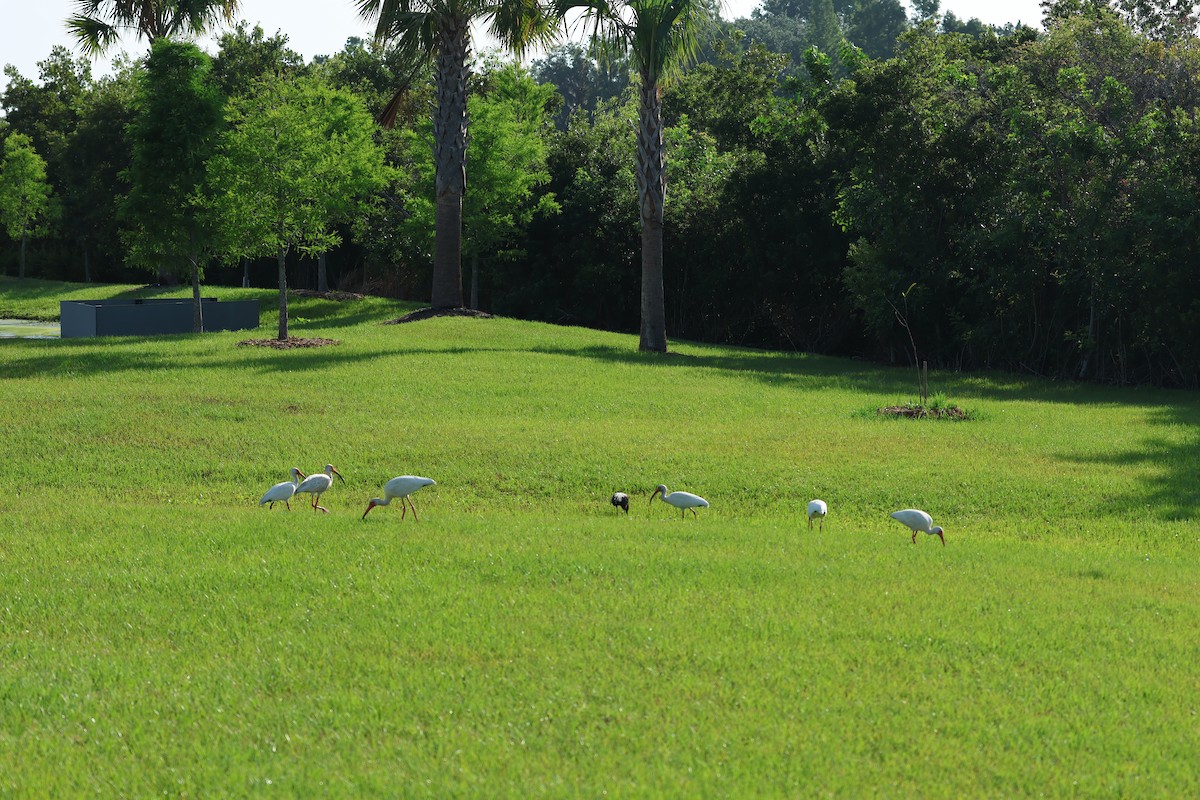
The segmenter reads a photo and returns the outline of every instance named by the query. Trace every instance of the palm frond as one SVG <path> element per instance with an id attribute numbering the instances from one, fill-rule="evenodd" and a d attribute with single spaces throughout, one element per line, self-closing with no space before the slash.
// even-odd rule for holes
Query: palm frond
<path id="1" fill-rule="evenodd" d="M 93 56 L 103 52 L 119 41 L 122 34 L 127 33 L 152 41 L 160 37 L 183 36 L 197 36 L 208 30 L 220 20 L 231 21 L 239 6 L 239 0 L 126 0 L 75 0 L 76 13 L 67 20 L 67 29 L 76 39 L 80 48 L 85 54 Z"/>
<path id="2" fill-rule="evenodd" d="M 391 42 L 396 45 L 404 62 L 414 64 L 428 62 L 433 56 L 436 46 L 435 14 L 428 4 L 421 2 L 415 3 L 410 0 L 354 0 L 359 15 L 367 20 L 376 20 L 375 38 L 377 42 Z"/>
<path id="3" fill-rule="evenodd" d="M 541 0 L 504 0 L 493 4 L 489 14 L 490 18 L 489 31 L 505 48 L 521 58 L 529 48 L 536 46 L 547 47 L 557 39 L 560 30 L 559 19 Z"/>
<path id="4" fill-rule="evenodd" d="M 79 14 L 71 17 L 66 22 L 67 31 L 74 37 L 81 52 L 90 57 L 96 56 L 104 52 L 120 39 L 120 30 L 101 20 Z"/>

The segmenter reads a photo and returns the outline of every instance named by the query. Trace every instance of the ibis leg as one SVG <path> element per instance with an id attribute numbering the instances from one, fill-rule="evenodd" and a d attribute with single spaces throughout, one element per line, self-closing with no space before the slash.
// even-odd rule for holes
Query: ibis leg
<path id="1" fill-rule="evenodd" d="M 419 521 L 415 507 L 411 498 L 406 498 L 414 514 L 414 521 Z"/>

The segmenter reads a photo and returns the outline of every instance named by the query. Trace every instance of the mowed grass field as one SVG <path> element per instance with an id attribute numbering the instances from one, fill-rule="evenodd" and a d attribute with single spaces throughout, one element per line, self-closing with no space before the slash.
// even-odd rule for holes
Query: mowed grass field
<path id="1" fill-rule="evenodd" d="M 636 337 L 503 319 L 446 318 L 383 326 L 414 306 L 376 299 L 344 302 L 293 297 L 292 335 L 337 338 L 337 346 L 281 351 L 237 345 L 243 338 L 273 335 L 275 292 L 212 289 L 205 296 L 263 298 L 260 331 L 145 338 L 0 342 L 0 796 L 805 797 L 1183 797 L 1200 795 L 1200 396 L 1186 392 L 1108 389 L 1007 376 L 932 374 L 930 386 L 978 415 L 972 422 L 880 421 L 869 410 L 914 395 L 912 373 L 854 361 L 675 342 L 668 357 L 638 354 Z M 0 280 L 0 317 L 55 317 L 59 298 L 133 295 L 133 288 Z M 259 496 L 294 466 L 311 473 L 329 462 L 346 477 L 321 499 L 329 514 L 257 506 Z M 438 484 L 413 496 L 420 521 L 393 505 L 359 517 L 389 477 L 425 474 Z M 924 507 L 946 531 L 946 546 L 922 534 L 914 546 L 889 511 Z M 704 495 L 712 506 L 687 517 L 649 497 L 658 483 Z M 815 496 L 830 503 L 823 532 L 808 531 L 804 504 Z M 628 517 L 607 502 L 614 489 L 632 495 Z"/>

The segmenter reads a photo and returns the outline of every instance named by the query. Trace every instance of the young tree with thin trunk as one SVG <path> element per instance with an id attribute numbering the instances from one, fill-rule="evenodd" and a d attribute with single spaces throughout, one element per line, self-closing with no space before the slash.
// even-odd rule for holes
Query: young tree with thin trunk
<path id="1" fill-rule="evenodd" d="M 219 250 L 229 259 L 273 255 L 277 258 L 280 296 L 278 339 L 288 339 L 286 257 L 292 249 L 307 254 L 322 253 L 340 242 L 332 224 L 352 217 L 358 205 L 387 182 L 389 174 L 381 148 L 374 139 L 374 124 L 360 98 L 307 77 L 293 81 L 272 77 L 262 80 L 249 96 L 230 99 L 225 112 L 229 126 L 208 164 L 207 183 L 201 202 L 220 222 Z"/>
<path id="2" fill-rule="evenodd" d="M 590 29 L 591 41 L 597 52 L 628 54 L 639 76 L 639 122 L 637 132 L 637 180 L 642 227 L 641 326 L 639 348 L 646 351 L 667 352 L 665 297 L 663 278 L 663 218 L 666 193 L 662 101 L 662 83 L 697 55 L 703 33 L 713 23 L 716 6 L 703 0 L 559 0 L 559 13 L 563 16 L 574 11 L 582 12 L 584 24 Z"/>
<path id="3" fill-rule="evenodd" d="M 13 132 L 4 141 L 3 158 L 0 162 L 0 221 L 10 237 L 20 242 L 19 277 L 25 278 L 27 241 L 45 232 L 54 212 L 52 188 L 47 180 L 45 162 L 34 149 L 30 137 Z"/>

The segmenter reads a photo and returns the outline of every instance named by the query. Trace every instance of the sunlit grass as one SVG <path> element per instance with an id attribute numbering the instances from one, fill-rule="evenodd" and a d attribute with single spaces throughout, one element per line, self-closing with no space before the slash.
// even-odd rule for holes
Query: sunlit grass
<path id="1" fill-rule="evenodd" d="M 1200 405 L 1193 394 L 1043 383 L 1009 376 L 930 376 L 935 389 L 980 415 L 966 423 L 873 419 L 859 412 L 904 397 L 911 375 L 856 362 L 680 343 L 667 358 L 638 354 L 635 337 L 507 320 L 449 319 L 381 326 L 412 307 L 377 299 L 347 303 L 294 298 L 293 334 L 339 339 L 338 346 L 285 352 L 236 346 L 247 332 L 146 338 L 0 342 L 5 402 L 0 407 L 0 795 L 244 795 L 273 789 L 290 796 L 770 795 L 903 796 L 1194 796 L 1200 743 L 1196 451 Z M 321 499 L 331 514 L 259 508 L 256 499 L 293 466 L 313 472 L 329 461 L 347 477 Z M 101 289 L 0 280 L 0 316 L 36 316 L 65 287 L 82 298 Z M 439 481 L 414 496 L 421 522 L 401 521 L 397 505 L 358 518 L 389 477 L 407 472 Z M 947 546 L 923 536 L 914 547 L 888 511 L 924 507 L 946 531 Z M 648 498 L 658 483 L 704 495 L 713 505 L 694 520 Z M 803 505 L 817 495 L 831 505 L 823 534 L 808 533 Z M 628 517 L 607 503 L 614 489 L 631 494 Z M 263 330 L 272 331 L 272 292 L 263 295 Z"/>

